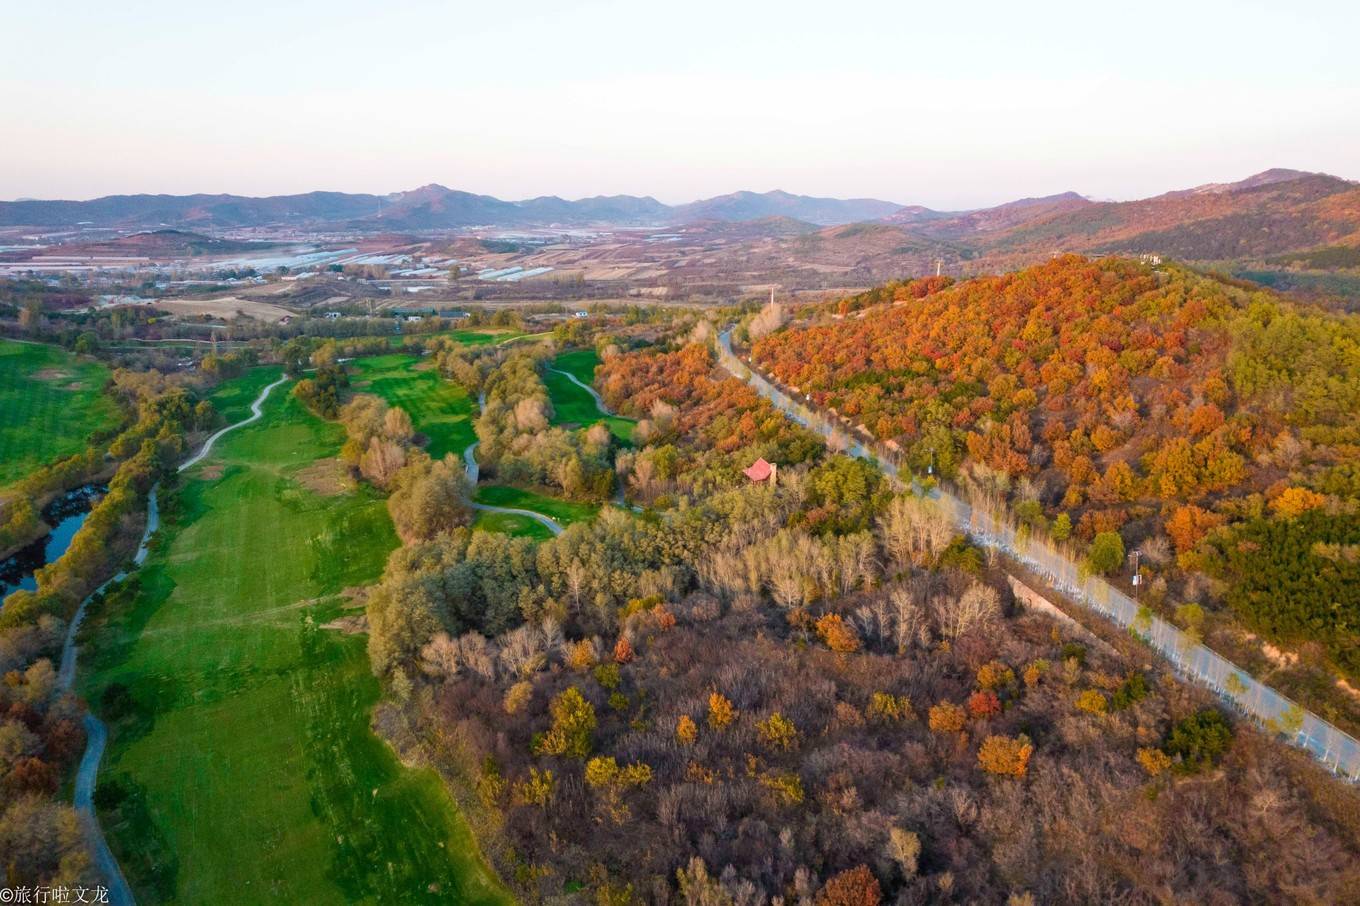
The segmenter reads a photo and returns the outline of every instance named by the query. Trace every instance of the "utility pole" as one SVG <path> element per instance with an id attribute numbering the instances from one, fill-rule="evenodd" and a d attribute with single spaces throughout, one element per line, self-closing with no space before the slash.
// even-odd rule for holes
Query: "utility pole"
<path id="1" fill-rule="evenodd" d="M 1134 591 L 1135 599 L 1137 599 L 1141 582 L 1141 577 L 1139 567 L 1140 551 L 1136 550 L 1132 553 L 1133 563 L 1133 571 L 1132 584 Z"/>

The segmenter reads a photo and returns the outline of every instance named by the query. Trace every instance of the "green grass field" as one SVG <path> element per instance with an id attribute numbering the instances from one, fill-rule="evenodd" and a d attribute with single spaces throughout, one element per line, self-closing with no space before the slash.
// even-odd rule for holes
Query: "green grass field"
<path id="1" fill-rule="evenodd" d="M 522 515 L 497 513 L 478 511 L 472 526 L 474 530 L 493 532 L 543 541 L 553 538 L 552 532 L 543 524 L 531 518 Z"/>
<path id="2" fill-rule="evenodd" d="M 479 346 L 515 339 L 523 334 L 505 329 L 489 328 L 487 329 L 464 329 L 443 331 L 435 333 L 406 334 L 394 333 L 389 337 L 389 344 L 394 348 L 399 348 L 407 338 L 418 339 L 437 337 L 450 337 L 462 345 Z"/>
<path id="3" fill-rule="evenodd" d="M 107 368 L 96 361 L 80 358 L 57 347 L 0 340 L 0 487 L 12 483 L 39 466 L 83 450 L 90 433 L 114 425 L 119 419 L 118 406 L 102 389 L 110 376 Z"/>
<path id="4" fill-rule="evenodd" d="M 350 363 L 352 388 L 357 392 L 376 394 L 390 405 L 403 408 L 410 416 L 417 431 L 428 437 L 427 452 L 435 459 L 450 453 L 460 457 L 463 450 L 476 439 L 474 429 L 476 402 L 460 385 L 443 379 L 433 367 L 414 371 L 415 365 L 432 366 L 433 361 L 405 354 L 392 354 L 358 359 Z"/>
<path id="5" fill-rule="evenodd" d="M 555 358 L 553 363 L 554 367 L 572 374 L 585 384 L 592 385 L 594 380 L 595 370 L 600 363 L 598 355 L 593 348 L 586 348 L 567 351 L 560 354 Z"/>
<path id="6" fill-rule="evenodd" d="M 475 500 L 480 503 L 496 506 L 529 510 L 547 515 L 564 526 L 579 521 L 588 521 L 598 515 L 600 507 L 596 505 L 568 501 L 522 489 L 503 485 L 480 485 L 476 491 Z"/>
<path id="7" fill-rule="evenodd" d="M 276 380 L 282 373 L 281 366 L 261 366 L 250 369 L 238 378 L 223 382 L 210 394 L 209 399 L 221 417 L 223 424 L 235 423 L 249 416 L 251 405 L 264 387 Z M 287 388 L 278 388 L 281 392 Z"/>
<path id="8" fill-rule="evenodd" d="M 618 416 L 604 416 L 591 395 L 564 376 L 551 370 L 545 370 L 542 376 L 554 409 L 553 424 L 588 426 L 603 420 L 614 436 L 624 443 L 630 443 L 635 425 L 633 420 Z M 553 360 L 553 367 L 571 373 L 588 385 L 592 383 L 594 370 L 599 361 L 593 348 L 562 353 Z"/>
<path id="9" fill-rule="evenodd" d="M 369 727 L 369 714 L 381 691 L 369 670 L 364 637 L 321 627 L 346 610 L 342 589 L 374 582 L 396 540 L 381 497 L 367 488 L 324 498 L 292 478 L 310 462 L 336 454 L 344 431 L 309 414 L 281 387 L 268 399 L 263 420 L 225 436 L 210 458 L 185 475 L 180 490 L 164 493 L 163 533 L 131 589 L 115 594 L 91 619 L 82 635 L 81 692 L 110 724 L 113 733 L 97 793 L 107 834 L 142 902 L 211 903 L 503 903 L 509 901 L 482 863 L 449 795 L 433 771 L 405 769 Z M 230 384 L 217 393 L 227 406 L 244 391 Z M 264 378 L 254 372 L 240 381 L 258 383 Z"/>

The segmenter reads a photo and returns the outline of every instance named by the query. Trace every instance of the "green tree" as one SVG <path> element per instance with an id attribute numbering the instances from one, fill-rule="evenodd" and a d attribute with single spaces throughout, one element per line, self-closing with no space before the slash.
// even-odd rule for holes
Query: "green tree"
<path id="1" fill-rule="evenodd" d="M 1105 531 L 1097 534 L 1090 547 L 1087 558 L 1087 566 L 1092 572 L 1103 575 L 1107 575 L 1119 569 L 1124 562 L 1125 551 L 1122 539 L 1117 532 Z"/>
<path id="2" fill-rule="evenodd" d="M 1217 710 L 1205 709 L 1180 721 L 1172 727 L 1164 746 L 1165 753 L 1177 759 L 1176 771 L 1183 774 L 1196 773 L 1216 765 L 1230 745 L 1233 737 L 1233 731 L 1226 718 Z"/>
<path id="3" fill-rule="evenodd" d="M 586 758 L 593 746 L 593 734 L 597 726 L 597 716 L 593 705 L 585 699 L 576 687 L 572 686 L 555 697 L 550 706 L 552 725 L 548 731 L 536 739 L 535 753 L 573 758 Z"/>

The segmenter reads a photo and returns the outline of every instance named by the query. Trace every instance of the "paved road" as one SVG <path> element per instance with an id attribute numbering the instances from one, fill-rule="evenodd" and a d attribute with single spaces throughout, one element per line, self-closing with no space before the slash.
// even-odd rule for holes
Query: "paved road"
<path id="1" fill-rule="evenodd" d="M 564 370 L 550 367 L 549 370 L 564 376 L 573 383 L 590 394 L 593 398 L 600 413 L 606 416 L 612 416 L 613 414 L 605 404 L 600 394 L 591 386 L 581 381 L 573 374 Z"/>
<path id="2" fill-rule="evenodd" d="M 1037 571 L 1071 599 L 1136 634 L 1168 660 L 1183 677 L 1211 689 L 1228 704 L 1274 733 L 1284 731 L 1287 738 L 1335 772 L 1360 783 L 1360 741 L 1304 708 L 1164 620 L 1141 609 L 1138 603 L 1099 577 L 1085 575 L 1078 565 L 1056 547 L 1020 533 L 1004 519 L 975 508 L 938 487 L 929 493 L 964 531 L 984 546 L 1000 550 Z M 733 353 L 729 329 L 718 336 L 719 359 L 726 369 L 747 382 L 787 416 L 826 437 L 847 437 L 848 431 L 781 391 Z M 886 474 L 898 479 L 898 469 L 858 442 L 850 441 L 844 449 L 850 455 L 875 461 Z"/>
<path id="3" fill-rule="evenodd" d="M 263 389 L 251 406 L 252 415 L 241 421 L 224 427 L 207 438 L 199 452 L 179 466 L 177 471 L 183 472 L 199 462 L 208 454 L 215 443 L 218 439 L 229 432 L 258 420 L 262 415 L 262 408 L 263 404 L 272 390 L 287 381 L 287 376 L 285 375 Z"/>
<path id="4" fill-rule="evenodd" d="M 544 525 L 555 535 L 561 535 L 565 528 L 547 515 L 530 510 L 489 505 L 470 500 L 469 505 L 476 510 L 521 516 L 533 519 Z M 475 449 L 479 445 L 475 442 L 464 450 L 465 471 L 470 487 L 470 491 L 474 494 L 479 478 L 479 466 L 475 457 Z"/>
<path id="5" fill-rule="evenodd" d="M 87 738 L 87 745 L 76 774 L 73 804 L 83 828 L 96 866 L 109 888 L 109 902 L 115 906 L 132 906 L 135 902 L 132 892 L 102 832 L 93 803 L 98 771 L 107 740 L 107 728 L 93 713 L 87 710 L 83 720 Z M 69 690 L 73 686 L 78 656 L 76 637 L 90 601 L 112 584 L 126 578 L 127 572 L 120 572 L 82 601 L 69 626 L 63 649 L 58 677 L 62 688 Z M 285 382 L 286 376 L 265 387 L 252 405 L 250 417 L 219 430 L 208 438 L 198 453 L 179 466 L 180 473 L 202 460 L 219 438 L 230 431 L 261 418 L 263 404 L 272 390 Z M 147 557 L 151 538 L 159 526 L 157 488 L 153 487 L 148 497 L 147 524 L 133 559 L 135 566 L 141 566 Z"/>
<path id="6" fill-rule="evenodd" d="M 133 906 L 135 899 L 117 861 L 108 846 L 99 824 L 93 805 L 93 795 L 97 779 L 97 773 L 107 739 L 107 731 L 102 721 L 87 711 L 83 720 L 87 738 L 87 745 L 76 775 L 74 798 L 74 804 L 97 868 L 108 882 L 109 890 L 108 902 L 116 906 Z"/>

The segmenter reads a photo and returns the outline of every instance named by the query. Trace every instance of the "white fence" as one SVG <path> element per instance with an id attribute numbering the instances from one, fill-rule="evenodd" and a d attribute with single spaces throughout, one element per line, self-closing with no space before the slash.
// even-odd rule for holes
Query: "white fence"
<path id="1" fill-rule="evenodd" d="M 1136 602 L 1101 578 L 1084 574 L 1077 563 L 1049 542 L 1020 532 L 1003 517 L 968 504 L 946 491 L 936 489 L 930 493 L 968 534 L 983 544 L 1003 551 L 1047 578 L 1058 590 L 1130 631 L 1170 661 L 1179 674 L 1209 687 L 1239 712 L 1303 748 L 1336 773 L 1360 782 L 1360 741 L 1297 704 L 1162 619 L 1141 608 Z M 734 374 L 743 379 L 794 420 L 828 438 L 835 436 L 845 439 L 845 453 L 876 462 L 886 474 L 898 479 L 898 470 L 886 452 L 853 439 L 848 430 L 786 394 L 735 356 L 730 346 L 730 330 L 720 334 L 718 345 L 720 362 Z"/>

